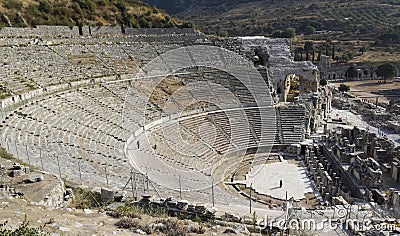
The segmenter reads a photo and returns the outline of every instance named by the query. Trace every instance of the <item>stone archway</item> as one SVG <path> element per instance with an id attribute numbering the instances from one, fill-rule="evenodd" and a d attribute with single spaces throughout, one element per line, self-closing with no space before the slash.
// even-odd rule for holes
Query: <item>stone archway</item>
<path id="1" fill-rule="evenodd" d="M 306 64 L 305 65 L 296 67 L 284 68 L 283 69 L 270 71 L 272 76 L 272 83 L 275 91 L 277 91 L 277 98 L 282 102 L 287 102 L 293 100 L 293 95 L 298 95 L 316 92 L 318 91 L 318 83 L 319 74 L 318 69 L 310 65 Z M 280 89 L 281 93 L 278 92 Z"/>

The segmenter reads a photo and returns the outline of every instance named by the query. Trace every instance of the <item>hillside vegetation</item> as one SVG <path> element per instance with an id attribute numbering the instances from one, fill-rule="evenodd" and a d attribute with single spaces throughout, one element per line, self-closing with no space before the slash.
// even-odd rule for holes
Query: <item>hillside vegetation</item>
<path id="1" fill-rule="evenodd" d="M 142 27 L 192 27 L 191 23 L 178 20 L 170 16 L 156 8 L 150 6 L 138 0 L 0 0 L 0 27 L 10 26 L 19 27 L 33 27 L 37 25 L 85 25 L 89 24 L 94 25 L 119 25 L 123 24 L 127 27 L 133 27 L 137 28 Z"/>
<path id="2" fill-rule="evenodd" d="M 297 34 L 312 34 L 316 31 L 332 31 L 340 34 L 342 38 L 348 38 L 369 39 L 374 38 L 378 34 L 394 31 L 399 31 L 400 13 L 400 0 L 363 0 L 359 1 L 347 0 L 283 0 L 279 1 L 273 0 L 265 0 L 261 1 L 249 0 L 202 0 L 198 1 L 192 0 L 144 0 L 145 2 L 155 5 L 177 16 L 192 20 L 203 32 L 214 34 L 228 33 L 230 35 L 272 35 L 274 32 L 288 28 L 294 28 Z"/>
<path id="3" fill-rule="evenodd" d="M 363 63 L 389 61 L 394 62 L 400 60 L 400 0 L 279 0 L 154 0 L 142 0 L 149 4 L 159 7 L 176 16 L 191 21 L 202 31 L 209 34 L 224 36 L 266 35 L 265 36 L 293 38 L 292 52 L 297 60 L 310 60 L 317 62 L 321 55 L 331 55 L 334 63 Z"/>

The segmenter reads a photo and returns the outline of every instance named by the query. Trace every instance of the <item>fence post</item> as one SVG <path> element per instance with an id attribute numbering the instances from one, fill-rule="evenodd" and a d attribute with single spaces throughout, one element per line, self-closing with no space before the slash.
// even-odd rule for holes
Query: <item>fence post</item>
<path id="1" fill-rule="evenodd" d="M 109 185 L 108 176 L 107 167 L 105 167 L 106 177 L 106 183 L 107 189 Z"/>

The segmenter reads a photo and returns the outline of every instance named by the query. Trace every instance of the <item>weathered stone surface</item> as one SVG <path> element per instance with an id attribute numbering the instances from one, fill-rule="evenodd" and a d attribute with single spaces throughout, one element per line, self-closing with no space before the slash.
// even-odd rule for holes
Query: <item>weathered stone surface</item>
<path id="1" fill-rule="evenodd" d="M 20 170 L 12 170 L 10 174 L 11 177 L 16 177 L 24 175 L 22 174 L 24 173 Z"/>
<path id="2" fill-rule="evenodd" d="M 250 233 L 246 226 L 242 225 L 235 225 L 233 228 L 233 229 L 237 234 L 246 235 L 250 235 Z"/>
<path id="3" fill-rule="evenodd" d="M 109 202 L 114 201 L 114 199 L 115 191 L 103 188 L 101 190 L 101 201 L 104 202 Z"/>

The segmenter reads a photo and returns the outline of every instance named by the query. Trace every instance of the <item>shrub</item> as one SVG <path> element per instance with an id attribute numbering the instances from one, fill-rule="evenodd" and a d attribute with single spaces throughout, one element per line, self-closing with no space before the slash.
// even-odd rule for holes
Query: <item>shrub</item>
<path id="1" fill-rule="evenodd" d="M 340 92 L 347 92 L 351 89 L 350 88 L 349 86 L 344 84 L 340 84 L 338 89 L 339 89 Z"/>
<path id="2" fill-rule="evenodd" d="M 150 28 L 150 24 L 146 18 L 142 17 L 139 19 L 139 24 L 141 27 L 142 28 Z"/>
<path id="3" fill-rule="evenodd" d="M 96 207 L 100 207 L 102 206 L 100 202 L 101 197 L 100 193 L 96 192 L 93 192 L 85 190 L 78 188 L 75 189 L 74 190 L 73 188 L 75 197 L 73 202 L 73 206 L 78 209 L 83 209 Z"/>
<path id="4" fill-rule="evenodd" d="M 22 223 L 24 224 L 19 225 L 18 228 L 14 229 L 4 229 L 7 223 L 7 221 L 4 223 L 0 224 L 0 235 L 29 235 L 42 236 L 49 235 L 42 230 L 43 228 L 43 226 L 37 227 L 39 228 L 31 227 L 30 228 L 28 221 L 26 220 Z"/>
<path id="5" fill-rule="evenodd" d="M 106 6 L 110 4 L 109 0 L 99 0 L 98 3 L 99 6 Z"/>
<path id="6" fill-rule="evenodd" d="M 3 148 L 1 146 L 0 151 L 0 157 L 5 159 L 10 160 L 14 159 L 14 157 Z"/>
<path id="7" fill-rule="evenodd" d="M 139 225 L 138 221 L 131 218 L 125 217 L 121 219 L 116 223 L 115 224 L 116 227 L 126 229 L 137 228 Z"/>
<path id="8" fill-rule="evenodd" d="M 9 1 L 4 1 L 4 6 L 5 8 L 14 9 L 21 9 L 23 5 L 20 1 L 16 0 L 7 0 Z"/>
<path id="9" fill-rule="evenodd" d="M 153 8 L 153 14 L 157 14 L 160 13 L 159 9 L 157 8 Z"/>
<path id="10" fill-rule="evenodd" d="M 161 227 L 157 227 L 156 231 L 157 231 L 167 236 L 184 236 L 188 234 L 188 229 L 181 221 L 169 219 L 164 219 L 166 220 L 160 220 L 155 223 L 162 223 L 163 226 Z"/>
<path id="11" fill-rule="evenodd" d="M 130 218 L 134 218 L 141 219 L 141 217 L 140 213 L 131 207 L 126 205 L 118 207 L 115 211 L 109 212 L 107 214 L 112 217 L 117 218 L 126 217 Z"/>
<path id="12" fill-rule="evenodd" d="M 323 78 L 323 79 L 320 80 L 320 85 L 322 86 L 326 86 L 327 84 L 327 80 Z"/>
<path id="13" fill-rule="evenodd" d="M 53 9 L 53 5 L 47 0 L 41 0 L 39 3 L 39 8 L 38 6 L 39 11 L 47 13 L 50 13 Z"/>
<path id="14" fill-rule="evenodd" d="M 348 78 L 356 78 L 358 75 L 358 73 L 355 67 L 353 66 L 351 66 L 347 69 L 346 74 Z"/>

